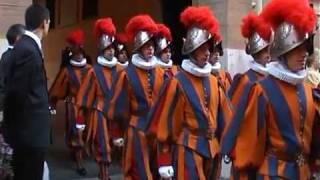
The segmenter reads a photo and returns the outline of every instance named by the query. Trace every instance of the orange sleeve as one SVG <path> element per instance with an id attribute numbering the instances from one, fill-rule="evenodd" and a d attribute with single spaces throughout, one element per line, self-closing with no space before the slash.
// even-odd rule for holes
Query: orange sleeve
<path id="1" fill-rule="evenodd" d="M 222 137 L 226 127 L 230 122 L 233 115 L 233 106 L 231 102 L 227 96 L 225 91 L 220 86 L 219 89 L 219 98 L 218 117 L 217 121 L 218 125 L 218 129 L 217 130 L 219 138 L 221 139 L 221 137 Z"/>
<path id="2" fill-rule="evenodd" d="M 63 99 L 67 96 L 68 89 L 68 76 L 66 68 L 62 68 L 64 69 L 61 69 L 56 77 L 56 78 L 49 91 L 49 98 L 51 106 L 52 106 L 55 108 L 57 101 Z"/>
<path id="3" fill-rule="evenodd" d="M 158 158 L 158 162 L 159 166 L 168 165 L 172 164 L 171 155 L 171 146 L 173 142 L 177 141 L 180 134 L 182 130 L 182 126 L 184 118 L 185 97 L 183 96 L 179 87 L 178 82 L 174 77 L 168 83 L 163 93 L 158 102 L 160 104 L 155 111 L 155 115 L 153 120 L 158 122 L 157 133 L 157 137 L 159 144 Z"/>
<path id="4" fill-rule="evenodd" d="M 115 83 L 112 88 L 112 93 L 107 114 L 108 120 L 110 120 L 110 123 L 117 123 L 112 125 L 114 126 L 112 127 L 123 127 L 121 131 L 124 131 L 125 126 L 126 128 L 130 117 L 130 89 L 126 75 L 126 71 L 124 70 L 120 71 L 117 79 Z M 123 134 L 123 132 L 122 132 L 119 134 Z"/>
<path id="5" fill-rule="evenodd" d="M 256 84 L 251 88 L 247 100 L 245 96 L 240 100 L 239 105 L 237 109 L 232 118 L 231 122 L 227 125 L 226 130 L 223 135 L 221 145 L 221 153 L 224 155 L 229 155 L 233 160 L 233 165 L 241 170 L 250 166 L 257 166 L 263 161 L 266 142 L 266 120 L 271 109 L 267 103 L 266 98 L 260 85 Z"/>
<path id="6" fill-rule="evenodd" d="M 76 103 L 78 107 L 82 108 L 86 108 L 90 109 L 93 108 L 94 101 L 96 97 L 97 85 L 96 78 L 93 69 L 90 69 L 87 75 L 82 82 L 79 90 L 77 94 Z"/>

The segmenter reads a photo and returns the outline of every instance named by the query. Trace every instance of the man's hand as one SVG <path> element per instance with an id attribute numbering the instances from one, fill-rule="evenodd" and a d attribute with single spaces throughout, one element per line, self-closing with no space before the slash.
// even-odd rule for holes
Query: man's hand
<path id="1" fill-rule="evenodd" d="M 124 146 L 124 139 L 122 138 L 117 138 L 113 140 L 113 144 L 118 147 L 120 147 Z"/>

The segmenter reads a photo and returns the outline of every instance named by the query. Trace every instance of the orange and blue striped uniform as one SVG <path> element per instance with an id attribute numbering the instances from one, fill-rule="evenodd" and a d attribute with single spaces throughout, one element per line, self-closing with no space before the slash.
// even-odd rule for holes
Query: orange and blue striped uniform
<path id="1" fill-rule="evenodd" d="M 319 137 L 319 119 L 316 119 L 316 105 L 312 93 L 312 87 L 306 83 L 301 83 L 296 85 L 292 85 L 284 81 L 278 79 L 270 75 L 258 83 L 253 84 L 248 96 L 242 98 L 247 102 L 244 106 L 238 107 L 237 113 L 241 111 L 242 117 L 241 124 L 238 124 L 239 127 L 232 127 L 237 135 L 235 144 L 233 137 L 229 135 L 229 138 L 224 137 L 223 142 L 226 146 L 234 146 L 232 155 L 234 168 L 242 170 L 255 168 L 257 171 L 256 175 L 257 179 L 270 179 L 274 178 L 289 179 L 297 179 L 304 180 L 310 178 L 310 167 L 309 160 L 310 157 L 319 155 L 319 148 L 315 148 L 311 145 L 315 137 Z M 317 127 L 317 131 L 313 128 Z"/>
<path id="2" fill-rule="evenodd" d="M 216 76 L 217 80 L 218 79 L 220 85 L 225 91 L 226 92 L 227 92 L 231 85 L 232 79 L 229 73 L 226 71 L 222 69 L 217 72 L 212 72 L 213 75 Z"/>
<path id="3" fill-rule="evenodd" d="M 235 75 L 235 76 L 232 83 L 231 84 L 229 89 L 228 90 L 228 96 L 234 106 L 238 106 L 237 105 L 240 99 L 244 92 L 245 87 L 249 82 L 253 82 L 252 83 L 260 80 L 264 78 L 266 76 L 262 74 L 255 71 L 251 69 L 248 70 L 248 71 L 243 74 L 239 74 Z"/>
<path id="4" fill-rule="evenodd" d="M 137 67 L 130 63 L 126 70 L 121 72 L 114 88 L 113 96 L 110 103 L 110 108 L 108 113 L 108 117 L 111 120 L 116 121 L 120 124 L 124 124 L 127 126 L 125 136 L 124 156 L 123 160 L 124 178 L 127 179 L 152 179 L 149 155 L 150 144 L 147 141 L 145 130 L 148 123 L 147 120 L 147 116 L 157 97 L 164 81 L 164 71 L 158 66 L 149 70 L 145 70 Z"/>
<path id="5" fill-rule="evenodd" d="M 109 142 L 110 138 L 108 128 L 109 123 L 104 115 L 107 111 L 109 102 L 111 96 L 112 86 L 115 82 L 118 74 L 121 69 L 118 65 L 111 68 L 103 66 L 97 63 L 93 67 L 89 72 L 80 88 L 77 98 L 77 105 L 83 110 L 88 109 L 92 110 L 89 120 L 88 126 L 86 127 L 88 132 L 87 141 L 94 143 L 95 154 L 95 158 L 98 163 L 110 163 L 111 159 L 110 154 L 111 150 Z"/>
<path id="6" fill-rule="evenodd" d="M 61 69 L 56 78 L 49 91 L 49 95 L 51 106 L 55 107 L 58 100 L 65 100 L 66 104 L 66 141 L 69 147 L 75 147 L 82 146 L 79 141 L 77 134 L 76 124 L 78 124 L 81 122 L 77 122 L 77 108 L 75 104 L 76 100 L 76 96 L 83 81 L 83 80 L 87 75 L 91 68 L 91 65 L 86 65 L 82 67 L 76 67 L 71 65 L 67 65 L 67 66 Z M 85 116 L 89 116 L 86 113 Z M 85 123 L 84 121 L 80 123 Z"/>
<path id="7" fill-rule="evenodd" d="M 228 144 L 223 143 L 227 141 L 222 141 L 221 148 L 222 153 L 226 155 L 230 155 L 232 153 L 232 149 L 234 145 L 236 142 L 236 138 L 237 134 L 234 132 L 237 132 L 240 127 L 241 122 L 243 114 L 243 110 L 242 110 L 245 106 L 247 102 L 246 101 L 247 98 L 242 98 L 248 96 L 250 89 L 252 86 L 252 84 L 262 79 L 266 76 L 251 69 L 249 70 L 243 74 L 238 74 L 235 76 L 230 88 L 229 87 L 228 93 L 228 97 L 229 97 L 232 104 L 235 109 L 235 113 L 233 118 L 231 119 L 230 123 L 232 123 L 232 126 L 231 124 L 227 126 L 226 130 L 225 135 L 226 138 L 230 138 L 232 135 L 233 142 Z M 232 169 L 233 176 L 238 177 L 240 177 L 247 180 L 248 176 L 255 176 L 255 171 L 248 170 L 244 171 L 237 171 L 236 169 Z"/>
<path id="8" fill-rule="evenodd" d="M 183 70 L 181 70 L 178 74 L 168 81 L 156 105 L 153 113 L 150 117 L 151 121 L 155 121 L 157 128 L 157 141 L 159 142 L 158 161 L 158 166 L 173 165 L 176 179 L 209 179 L 215 177 L 215 171 L 220 163 L 214 163 L 218 156 L 220 147 L 220 140 L 225 125 L 232 114 L 231 108 L 224 91 L 218 84 L 217 79 L 211 75 L 207 77 L 197 77 Z"/>

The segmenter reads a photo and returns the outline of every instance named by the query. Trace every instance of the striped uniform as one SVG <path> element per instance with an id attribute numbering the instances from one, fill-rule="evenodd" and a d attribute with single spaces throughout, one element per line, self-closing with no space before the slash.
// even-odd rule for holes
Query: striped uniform
<path id="1" fill-rule="evenodd" d="M 66 104 L 66 140 L 67 144 L 70 148 L 82 146 L 79 141 L 76 128 L 77 120 L 77 109 L 75 104 L 76 96 L 83 81 L 83 80 L 87 75 L 91 68 L 91 65 L 86 65 L 83 67 L 76 67 L 71 65 L 67 65 L 67 66 L 61 69 L 56 78 L 53 84 L 50 89 L 49 94 L 50 102 L 53 107 L 55 107 L 58 100 L 65 100 Z M 88 114 L 85 115 L 88 116 Z"/>
<path id="2" fill-rule="evenodd" d="M 228 91 L 228 97 L 229 97 L 231 101 L 233 106 L 236 107 L 235 113 L 230 123 L 230 125 L 228 125 L 226 129 L 225 138 L 232 138 L 232 144 L 226 144 L 224 143 L 230 140 L 224 140 L 223 138 L 222 142 L 221 147 L 222 154 L 227 155 L 236 156 L 235 154 L 231 155 L 233 153 L 232 148 L 233 148 L 236 141 L 237 134 L 234 130 L 235 128 L 240 126 L 244 113 L 243 114 L 244 110 L 243 110 L 246 106 L 246 100 L 253 83 L 260 80 L 264 78 L 265 76 L 251 69 L 246 72 L 247 73 L 242 74 L 238 74 L 235 76 L 230 88 Z M 251 173 L 251 170 L 241 171 L 234 169 L 233 170 L 233 176 L 235 177 L 239 177 L 242 179 L 247 179 L 248 177 L 246 176 L 252 176 L 249 174 L 253 174 L 253 176 L 255 176 L 255 172 Z"/>
<path id="3" fill-rule="evenodd" d="M 318 128 L 319 122 L 315 123 L 316 112 L 314 99 L 313 99 L 311 86 L 305 83 L 302 83 L 295 86 L 277 79 L 273 76 L 269 76 L 257 84 L 253 84 L 246 101 L 245 107 L 237 112 L 242 112 L 242 125 L 230 127 L 238 134 L 236 143 L 234 143 L 234 139 L 226 136 L 223 143 L 227 146 L 234 145 L 233 154 L 235 168 L 242 170 L 249 168 L 257 168 L 257 179 L 270 179 L 274 178 L 287 179 L 298 179 L 302 180 L 310 178 L 310 169 L 309 158 L 319 154 L 319 148 L 315 148 L 311 145 L 313 140 L 318 140 L 311 137 L 318 136 L 319 130 L 315 131 L 314 128 Z"/>
<path id="4" fill-rule="evenodd" d="M 111 150 L 110 148 L 109 139 L 108 122 L 104 115 L 107 111 L 111 93 L 111 89 L 116 80 L 121 67 L 117 65 L 111 68 L 103 66 L 99 64 L 95 64 L 88 74 L 80 88 L 77 98 L 77 105 L 83 109 L 91 109 L 92 111 L 87 128 L 88 134 L 87 141 L 93 143 L 95 151 L 95 158 L 98 163 L 106 162 L 107 163 L 111 162 L 110 154 Z"/>
<path id="5" fill-rule="evenodd" d="M 176 76 L 169 80 L 156 105 L 156 109 L 151 117 L 152 121 L 156 121 L 157 131 L 157 139 L 159 143 L 158 162 L 159 166 L 173 165 L 175 172 L 175 178 L 179 180 L 190 179 L 210 179 L 215 177 L 215 173 L 218 168 L 219 163 L 214 163 L 218 156 L 220 140 L 226 122 L 231 116 L 232 112 L 223 89 L 219 87 L 217 79 L 213 76 L 200 78 L 190 74 L 182 69 Z"/>
<path id="6" fill-rule="evenodd" d="M 212 74 L 218 78 L 220 86 L 225 90 L 226 93 L 227 91 L 230 87 L 232 80 L 232 79 L 229 73 L 226 71 L 222 69 L 217 72 L 213 72 Z"/>
<path id="7" fill-rule="evenodd" d="M 165 72 L 165 79 L 171 78 L 172 77 L 179 71 L 178 66 L 174 65 L 173 64 L 171 68 L 163 68 Z"/>
<path id="8" fill-rule="evenodd" d="M 114 89 L 115 90 L 111 101 L 108 116 L 111 120 L 116 120 L 121 124 L 127 125 L 125 137 L 124 157 L 123 161 L 124 175 L 125 179 L 152 179 L 149 157 L 149 149 L 150 145 L 146 137 L 145 130 L 147 123 L 147 116 L 149 111 L 158 95 L 164 80 L 158 77 L 164 77 L 164 71 L 158 66 L 150 70 L 144 70 L 132 64 L 129 64 L 128 68 L 120 73 L 119 77 Z"/>

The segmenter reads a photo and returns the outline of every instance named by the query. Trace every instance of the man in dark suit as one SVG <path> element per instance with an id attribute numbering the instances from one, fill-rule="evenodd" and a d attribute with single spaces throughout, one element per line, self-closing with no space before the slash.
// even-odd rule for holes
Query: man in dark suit
<path id="1" fill-rule="evenodd" d="M 8 73 L 8 69 L 10 69 L 11 65 L 10 56 L 12 52 L 12 50 L 17 41 L 18 41 L 25 32 L 25 26 L 21 24 L 15 24 L 11 26 L 10 27 L 6 34 L 6 38 L 8 42 L 9 45 L 7 50 L 2 54 L 0 64 L 0 121 L 2 121 L 3 105 L 5 94 L 5 90 L 7 79 Z"/>
<path id="2" fill-rule="evenodd" d="M 49 145 L 50 139 L 50 118 L 46 74 L 44 66 L 41 44 L 41 40 L 48 32 L 50 21 L 49 11 L 41 5 L 33 4 L 26 9 L 25 18 L 26 32 L 17 43 L 14 48 L 10 58 L 12 62 L 12 66 L 9 72 L 7 87 L 7 93 L 4 106 L 4 123 L 7 140 L 14 149 L 13 160 L 14 180 L 42 180 L 44 160 L 45 160 L 45 154 Z"/>

